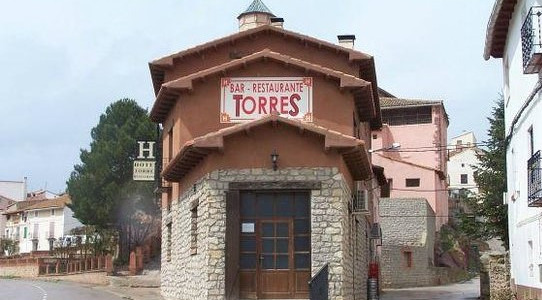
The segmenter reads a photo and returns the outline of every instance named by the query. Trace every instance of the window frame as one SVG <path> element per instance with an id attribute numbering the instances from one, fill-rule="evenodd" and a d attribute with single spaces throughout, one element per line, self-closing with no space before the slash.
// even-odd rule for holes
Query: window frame
<path id="1" fill-rule="evenodd" d="M 405 187 L 419 187 L 421 186 L 421 182 L 420 178 L 405 178 Z"/>

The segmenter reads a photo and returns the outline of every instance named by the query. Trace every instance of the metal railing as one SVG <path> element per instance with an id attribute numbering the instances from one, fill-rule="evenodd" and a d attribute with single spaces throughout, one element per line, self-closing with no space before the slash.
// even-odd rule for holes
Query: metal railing
<path id="1" fill-rule="evenodd" d="M 541 26 L 542 6 L 532 6 L 525 18 L 524 22 L 521 29 L 522 53 L 524 73 L 529 74 L 536 73 L 541 69 L 542 65 L 540 55 L 542 52 L 542 37 Z"/>
<path id="2" fill-rule="evenodd" d="M 533 207 L 537 207 L 542 206 L 542 177 L 541 154 L 539 149 L 528 161 L 528 206 Z"/>
<path id="3" fill-rule="evenodd" d="M 328 279 L 329 273 L 329 264 L 325 264 L 316 274 L 309 282 L 310 298 L 312 300 L 327 300 L 328 298 L 329 283 Z"/>

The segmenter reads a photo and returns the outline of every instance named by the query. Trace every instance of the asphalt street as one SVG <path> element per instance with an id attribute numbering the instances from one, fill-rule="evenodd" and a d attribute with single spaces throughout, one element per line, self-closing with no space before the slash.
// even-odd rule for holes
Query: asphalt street
<path id="1" fill-rule="evenodd" d="M 83 286 L 66 282 L 49 282 L 28 280 L 12 279 L 0 279 L 0 299 L 13 300 L 68 300 L 72 299 L 83 300 L 94 300 L 98 299 L 103 300 L 121 300 L 123 299 L 110 293 L 104 291 L 93 289 L 90 287 Z"/>
<path id="2" fill-rule="evenodd" d="M 456 284 L 431 287 L 426 287 L 403 289 L 395 289 L 385 290 L 381 296 L 381 300 L 433 300 L 437 299 L 448 300 L 471 300 L 478 299 L 480 294 L 479 279 L 477 278 L 471 280 Z"/>

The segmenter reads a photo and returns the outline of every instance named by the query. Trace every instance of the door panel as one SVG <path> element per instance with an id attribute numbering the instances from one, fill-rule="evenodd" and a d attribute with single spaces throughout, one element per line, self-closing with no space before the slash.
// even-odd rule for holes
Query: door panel
<path id="1" fill-rule="evenodd" d="M 240 297 L 250 299 L 279 299 L 308 298 L 308 281 L 310 277 L 310 201 L 309 192 L 303 191 L 248 191 L 240 193 L 240 225 L 241 231 L 239 243 L 240 263 Z"/>
<path id="2" fill-rule="evenodd" d="M 290 245 L 292 221 L 287 219 L 285 220 L 264 220 L 260 221 L 260 258 L 259 285 L 259 297 L 266 298 L 280 297 L 284 296 L 293 297 L 292 270 L 291 271 L 292 250 Z"/>

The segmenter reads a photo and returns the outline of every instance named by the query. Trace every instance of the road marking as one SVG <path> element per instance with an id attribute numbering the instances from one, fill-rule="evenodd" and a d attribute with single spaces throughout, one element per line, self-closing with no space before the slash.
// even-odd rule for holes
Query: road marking
<path id="1" fill-rule="evenodd" d="M 40 290 L 43 294 L 42 300 L 47 300 L 47 292 L 41 287 L 37 285 L 32 284 L 30 285 Z"/>

